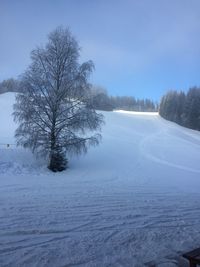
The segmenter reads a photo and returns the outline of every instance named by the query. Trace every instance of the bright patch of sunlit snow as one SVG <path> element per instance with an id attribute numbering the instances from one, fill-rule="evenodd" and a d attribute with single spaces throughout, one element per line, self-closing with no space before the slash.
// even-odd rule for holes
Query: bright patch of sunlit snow
<path id="1" fill-rule="evenodd" d="M 142 115 L 147 116 L 145 115 L 150 116 L 158 116 L 159 115 L 158 112 L 145 112 L 133 111 L 119 110 L 114 110 L 114 112 L 124 113 L 127 114 L 138 115 Z"/>

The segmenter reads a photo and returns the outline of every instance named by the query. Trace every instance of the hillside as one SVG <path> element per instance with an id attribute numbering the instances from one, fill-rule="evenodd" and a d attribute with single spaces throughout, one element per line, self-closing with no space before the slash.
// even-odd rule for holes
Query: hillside
<path id="1" fill-rule="evenodd" d="M 155 113 L 111 112 L 104 112 L 106 123 L 102 130 L 102 143 L 98 147 L 90 149 L 87 155 L 71 158 L 68 171 L 57 174 L 53 174 L 47 169 L 43 160 L 35 158 L 30 152 L 15 146 L 14 133 L 16 126 L 12 118 L 12 106 L 14 102 L 14 92 L 0 95 L 0 196 L 0 266 L 143 266 L 146 262 L 154 261 L 163 266 L 175 266 L 180 260 L 179 255 L 183 252 L 199 246 L 200 236 L 199 224 L 200 212 L 200 132 L 190 130 L 164 120 Z"/>

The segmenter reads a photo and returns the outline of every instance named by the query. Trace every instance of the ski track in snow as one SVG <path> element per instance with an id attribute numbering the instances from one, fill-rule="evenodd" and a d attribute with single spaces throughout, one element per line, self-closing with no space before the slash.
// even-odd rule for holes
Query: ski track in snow
<path id="1" fill-rule="evenodd" d="M 147 144 L 154 142 L 158 137 L 162 138 L 163 135 L 167 133 L 164 133 L 167 131 L 163 130 L 155 134 L 149 135 L 148 137 L 144 138 L 142 142 L 141 143 L 141 153 L 150 160 L 151 160 L 159 164 L 162 164 L 167 166 L 172 167 L 186 171 L 190 172 L 199 173 L 200 175 L 200 168 L 198 169 L 191 168 L 181 165 L 165 160 L 161 159 L 159 156 L 155 156 L 153 153 L 153 151 L 147 151 L 149 150 L 145 148 L 149 145 Z M 198 143 L 199 147 L 200 149 L 200 143 Z M 193 143 L 192 141 L 191 143 Z"/>
<path id="2" fill-rule="evenodd" d="M 103 128 L 103 142 L 99 147 L 90 149 L 87 155 L 76 158 L 71 158 L 69 169 L 63 173 L 53 174 L 45 168 L 45 163 L 34 158 L 30 152 L 14 147 L 8 148 L 0 146 L 0 266 L 96 266 L 147 266 L 154 263 L 160 266 L 187 266 L 180 257 L 181 253 L 199 246 L 200 240 L 200 167 L 199 163 L 200 153 L 200 133 L 187 129 L 166 121 L 155 115 L 132 114 L 127 112 L 109 113 L 105 112 L 106 124 Z M 0 95 L 0 121 L 3 123 L 10 122 L 6 127 L 8 134 L 3 130 L 0 136 L 2 143 L 14 143 L 13 135 L 15 127 L 11 115 L 14 98 L 12 94 Z M 1 111 L 1 101 L 7 102 Z"/>

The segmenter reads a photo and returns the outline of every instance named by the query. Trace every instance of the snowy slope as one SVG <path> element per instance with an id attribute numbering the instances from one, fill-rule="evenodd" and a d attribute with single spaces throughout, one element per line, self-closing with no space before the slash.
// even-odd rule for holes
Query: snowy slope
<path id="1" fill-rule="evenodd" d="M 180 253 L 199 246 L 200 240 L 200 167 L 199 163 L 200 155 L 200 133 L 179 126 L 161 119 L 157 114 L 142 114 L 126 112 L 104 112 L 106 123 L 102 131 L 103 139 L 100 146 L 90 149 L 87 155 L 70 159 L 70 169 L 62 173 L 53 174 L 46 169 L 44 162 L 35 158 L 30 152 L 14 146 L 15 142 L 13 137 L 16 126 L 11 117 L 14 94 L 7 93 L 0 96 L 0 121 L 1 125 L 0 138 L 0 266 L 142 266 L 146 263 L 153 261 L 159 263 L 158 266 L 175 266 L 179 263 L 180 267 L 185 265 L 184 261 L 180 257 Z M 5 145 L 9 142 L 13 144 L 9 148 Z"/>

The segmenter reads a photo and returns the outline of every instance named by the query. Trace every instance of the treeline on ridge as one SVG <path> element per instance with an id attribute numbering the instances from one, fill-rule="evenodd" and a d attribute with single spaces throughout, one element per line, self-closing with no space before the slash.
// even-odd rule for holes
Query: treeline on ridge
<path id="1" fill-rule="evenodd" d="M 20 90 L 20 84 L 18 80 L 11 78 L 4 80 L 1 82 L 0 83 L 0 94 L 8 92 L 19 92 Z"/>
<path id="2" fill-rule="evenodd" d="M 94 109 L 99 110 L 107 111 L 111 111 L 115 109 L 119 109 L 131 111 L 140 111 L 153 112 L 158 111 L 158 104 L 149 99 L 136 99 L 135 97 L 129 96 L 109 96 L 106 90 L 98 86 L 92 86 L 91 89 L 91 103 L 90 103 Z M 10 92 L 20 92 L 20 81 L 12 78 L 0 82 L 0 95 L 1 93 Z"/>
<path id="3" fill-rule="evenodd" d="M 188 128 L 190 128 L 196 130 L 200 130 L 200 88 L 196 87 L 194 87 L 190 89 L 187 93 L 174 91 L 170 91 L 162 97 L 160 104 L 159 111 L 160 116 L 170 121 L 176 122 L 177 123 Z"/>
<path id="4" fill-rule="evenodd" d="M 131 96 L 109 96 L 106 90 L 100 87 L 93 86 L 92 91 L 92 105 L 93 105 L 95 109 L 99 110 L 110 111 L 117 109 L 132 111 L 153 112 L 158 111 L 158 104 L 149 99 L 136 99 L 135 97 Z"/>

